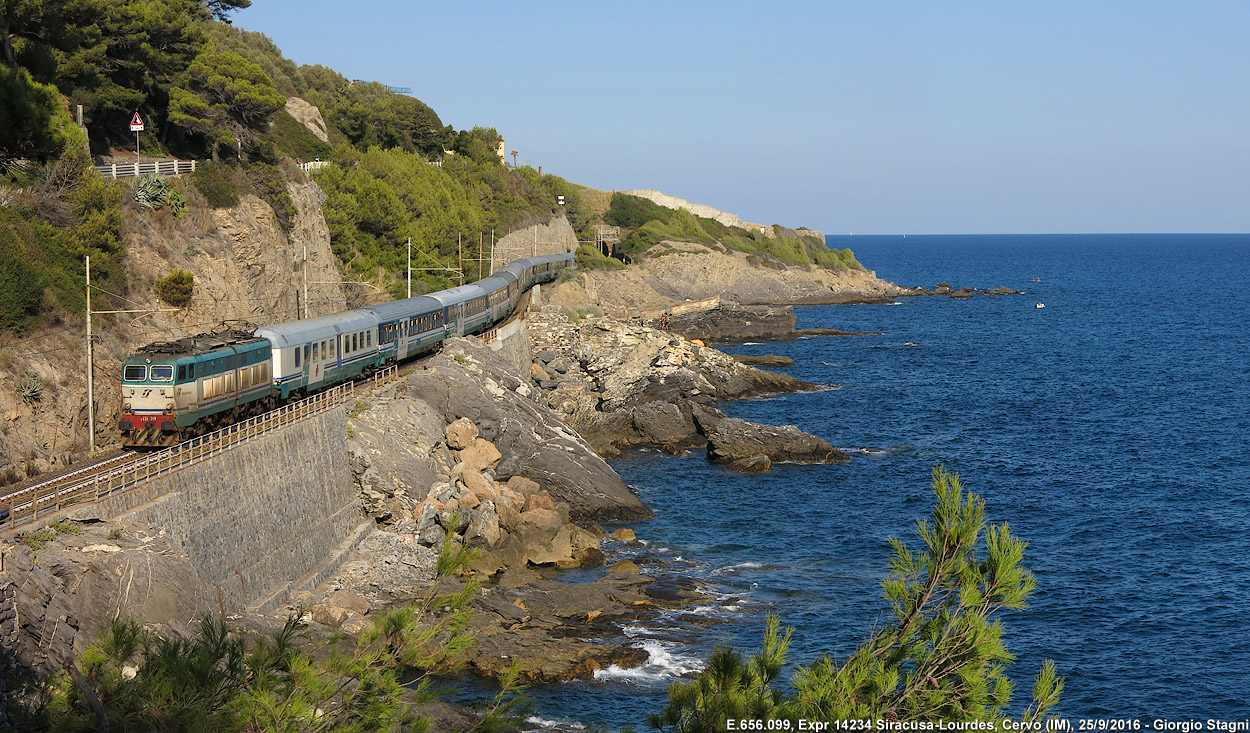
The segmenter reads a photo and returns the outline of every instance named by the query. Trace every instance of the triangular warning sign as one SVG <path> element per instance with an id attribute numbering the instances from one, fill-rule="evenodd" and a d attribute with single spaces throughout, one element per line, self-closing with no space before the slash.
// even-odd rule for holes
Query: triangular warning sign
<path id="1" fill-rule="evenodd" d="M 138 112 L 136 112 L 130 124 L 137 126 L 143 126 L 143 121 L 142 121 Z"/>

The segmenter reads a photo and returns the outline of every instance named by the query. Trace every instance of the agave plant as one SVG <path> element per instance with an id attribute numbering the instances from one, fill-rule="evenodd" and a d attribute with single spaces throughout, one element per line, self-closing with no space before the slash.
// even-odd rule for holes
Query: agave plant
<path id="1" fill-rule="evenodd" d="M 31 403 L 41 401 L 43 387 L 42 382 L 38 375 L 32 371 L 27 371 L 25 379 L 18 386 L 19 394 L 24 402 Z"/>
<path id="2" fill-rule="evenodd" d="M 170 186 L 165 179 L 155 174 L 148 174 L 137 177 L 133 185 L 133 195 L 136 201 L 145 207 L 154 209 L 165 203 Z"/>

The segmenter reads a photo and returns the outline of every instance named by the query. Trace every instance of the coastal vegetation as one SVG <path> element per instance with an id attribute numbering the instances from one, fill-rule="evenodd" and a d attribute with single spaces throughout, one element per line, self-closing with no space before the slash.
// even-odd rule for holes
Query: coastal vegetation
<path id="1" fill-rule="evenodd" d="M 204 199 L 189 204 L 229 209 L 249 193 L 269 202 L 283 231 L 290 231 L 296 210 L 286 187 L 299 172 L 282 160 L 323 158 L 332 163 L 316 174 L 327 195 L 324 211 L 341 267 L 352 279 L 373 282 L 397 297 L 402 294 L 408 239 L 414 241 L 414 267 L 458 268 L 464 260 L 481 259 L 479 243 L 534 221 L 545 221 L 561 207 L 586 239 L 593 235 L 576 185 L 530 168 L 508 169 L 496 152 L 501 138 L 493 128 L 455 131 L 424 103 L 374 82 L 354 82 L 323 66 L 295 66 L 265 35 L 238 30 L 221 21 L 247 0 L 182 0 L 170 3 L 90 0 L 78 3 L 24 3 L 0 13 L 4 64 L 0 71 L 0 251 L 0 329 L 20 335 L 83 309 L 80 276 L 83 256 L 92 255 L 93 282 L 125 298 L 125 218 L 119 192 L 102 201 L 100 191 L 112 188 L 91 171 L 89 152 L 104 155 L 133 144 L 126 125 L 137 111 L 143 119 L 142 154 L 212 159 L 189 178 Z M 284 109 L 287 96 L 299 96 L 321 109 L 328 141 L 321 140 Z M 455 285 L 451 271 L 417 273 L 416 292 Z M 76 104 L 83 105 L 84 128 L 76 125 L 66 110 Z M 174 190 L 173 209 L 179 214 L 187 203 Z M 144 194 L 137 199 L 146 207 L 158 203 Z M 477 279 L 477 268 L 465 266 L 466 278 Z"/>
<path id="2" fill-rule="evenodd" d="M 428 731 L 431 719 L 420 715 L 420 705 L 437 700 L 436 681 L 461 665 L 464 650 L 472 643 L 467 604 L 478 588 L 471 581 L 449 592 L 436 582 L 418 603 L 386 612 L 353 640 L 340 633 L 314 644 L 299 613 L 293 614 L 281 629 L 267 637 L 251 638 L 229 627 L 223 619 L 204 617 L 193 638 L 184 640 L 148 631 L 136 620 L 118 619 L 77 661 L 47 683 L 33 708 L 24 711 L 18 726 L 59 731 L 120 730 L 241 731 L 271 730 L 292 731 Z M 478 730 L 515 730 L 527 707 L 514 671 L 500 677 L 500 692 L 480 706 Z M 441 547 L 436 567 L 439 579 L 450 578 L 473 558 L 466 548 L 449 537 Z"/>
<path id="3" fill-rule="evenodd" d="M 821 237 L 803 235 L 781 227 L 774 227 L 774 236 L 769 236 L 761 231 L 728 226 L 714 219 L 697 216 L 685 210 L 664 207 L 643 198 L 621 193 L 614 193 L 604 219 L 606 223 L 621 227 L 623 232 L 628 230 L 621 242 L 621 251 L 633 259 L 643 257 L 657 244 L 666 240 L 701 243 L 722 248 L 726 251 L 739 251 L 751 253 L 757 264 L 812 265 L 832 270 L 864 269 L 850 249 L 834 250 L 828 248 Z"/>
<path id="4" fill-rule="evenodd" d="M 194 287 L 194 275 L 186 270 L 176 269 L 168 275 L 156 281 L 155 286 L 158 297 L 167 303 L 179 307 L 184 307 L 191 301 Z"/>
<path id="5" fill-rule="evenodd" d="M 1037 583 L 1022 564 L 1026 543 L 1013 536 L 1007 524 L 987 524 L 984 500 L 963 488 L 958 476 L 940 467 L 933 470 L 932 487 L 936 498 L 931 516 L 915 524 L 921 547 L 914 549 L 894 538 L 890 572 L 882 584 L 892 617 L 841 663 L 827 655 L 793 673 L 788 694 L 775 686 L 784 668 L 793 628 L 782 632 L 778 616 L 768 617 L 762 648 L 745 658 L 737 650 L 719 648 L 696 679 L 671 685 L 665 710 L 648 718 L 652 728 L 685 733 L 723 730 L 725 720 L 789 720 L 796 731 L 799 721 L 876 720 L 907 721 L 999 721 L 1010 712 L 1021 723 L 1040 723 L 1055 706 L 1064 686 L 1052 662 L 1045 662 L 1033 685 L 1031 702 L 1022 710 L 1008 710 L 1015 689 L 1005 670 L 1014 658 L 1005 645 L 999 612 L 1024 609 Z"/>

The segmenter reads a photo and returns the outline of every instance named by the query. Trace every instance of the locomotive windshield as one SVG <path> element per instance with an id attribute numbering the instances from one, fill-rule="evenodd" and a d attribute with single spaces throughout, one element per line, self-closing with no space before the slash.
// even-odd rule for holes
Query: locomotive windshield
<path id="1" fill-rule="evenodd" d="M 147 371 L 146 366 L 141 364 L 130 364 L 124 366 L 123 381 L 140 382 L 145 380 Z"/>
<path id="2" fill-rule="evenodd" d="M 174 369 L 172 365 L 153 365 L 151 368 L 151 377 L 152 381 L 163 382 L 168 382 L 173 380 Z"/>

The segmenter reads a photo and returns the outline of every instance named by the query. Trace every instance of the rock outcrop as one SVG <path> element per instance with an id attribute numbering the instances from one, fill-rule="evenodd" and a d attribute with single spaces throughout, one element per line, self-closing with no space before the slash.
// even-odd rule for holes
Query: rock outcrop
<path id="1" fill-rule="evenodd" d="M 744 305 L 803 305 L 878 302 L 919 292 L 886 282 L 867 269 L 835 271 L 813 266 L 782 266 L 776 269 L 757 265 L 749 253 L 725 250 L 703 244 L 665 241 L 656 245 L 652 255 L 636 262 L 624 271 L 587 271 L 560 285 L 547 298 L 548 302 L 572 308 L 591 306 L 602 308 L 607 314 L 624 317 L 640 314 L 651 316 L 685 303 L 713 298 Z"/>
<path id="2" fill-rule="evenodd" d="M 0 638 L 16 666 L 42 673 L 57 671 L 87 648 L 118 617 L 135 618 L 148 627 L 179 636 L 189 636 L 198 617 L 217 612 L 210 585 L 201 578 L 186 555 L 161 529 L 130 523 L 82 523 L 67 521 L 55 525 L 59 530 L 28 535 L 27 542 L 4 547 L 4 573 L 0 573 Z"/>
<path id="3" fill-rule="evenodd" d="M 818 385 L 802 382 L 791 377 L 750 367 L 719 351 L 692 342 L 672 333 L 610 318 L 593 319 L 578 323 L 552 310 L 530 314 L 527 321 L 537 359 L 530 370 L 535 386 L 542 390 L 547 403 L 566 417 L 600 454 L 611 457 L 630 447 L 653 446 L 675 454 L 708 443 L 714 416 L 724 417 L 708 405 L 720 401 L 768 394 L 818 389 Z M 758 451 L 743 456 L 708 453 L 715 460 L 724 460 L 737 470 L 737 459 L 762 454 L 774 461 L 813 460 L 820 448 L 785 449 L 786 440 L 826 446 L 829 460 L 840 460 L 830 445 L 795 428 L 769 436 L 765 426 L 754 426 Z M 753 424 L 745 423 L 732 434 L 745 435 Z M 762 464 L 755 462 L 750 470 L 758 470 Z"/>
<path id="4" fill-rule="evenodd" d="M 472 491 L 473 499 L 495 501 L 501 483 L 517 494 L 514 478 L 523 478 L 547 492 L 555 503 L 567 503 L 569 517 L 578 521 L 631 521 L 651 516 L 650 511 L 596 452 L 559 414 L 532 399 L 539 391 L 498 355 L 467 339 L 452 339 L 438 356 L 432 357 L 406 379 L 385 389 L 376 405 L 368 405 L 353 418 L 353 465 L 368 511 L 387 521 L 412 515 L 434 485 L 448 482 Z M 510 516 L 504 507 L 501 518 Z"/>
<path id="5" fill-rule="evenodd" d="M 774 426 L 761 425 L 737 418 L 726 417 L 718 411 L 705 408 L 695 408 L 694 417 L 700 431 L 706 438 L 708 460 L 729 463 L 730 467 L 756 474 L 778 462 L 807 464 L 841 462 L 849 462 L 849 457 L 824 440 L 803 431 L 794 425 Z"/>
<path id="6" fill-rule="evenodd" d="M 318 108 L 301 98 L 297 97 L 287 97 L 285 106 L 286 110 L 297 122 L 303 125 L 314 135 L 323 142 L 329 142 L 327 127 Z"/>
<path id="7" fill-rule="evenodd" d="M 553 682 L 593 678 L 595 671 L 614 665 L 624 668 L 639 666 L 647 660 L 647 652 L 621 640 L 619 630 L 621 625 L 653 617 L 663 610 L 681 608 L 713 600 L 692 584 L 665 582 L 637 572 L 610 573 L 588 583 L 563 583 L 541 579 L 516 589 L 495 588 L 487 589 L 474 605 L 478 610 L 472 626 L 477 643 L 468 652 L 467 664 L 478 673 L 496 676 L 506 671 L 514 660 L 519 661 L 522 678 L 532 682 Z"/>

